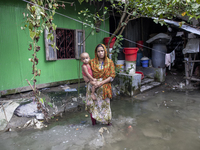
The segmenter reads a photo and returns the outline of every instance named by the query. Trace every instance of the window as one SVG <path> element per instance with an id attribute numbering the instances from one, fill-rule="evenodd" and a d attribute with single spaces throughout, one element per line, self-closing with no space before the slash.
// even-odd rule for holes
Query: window
<path id="1" fill-rule="evenodd" d="M 77 58 L 75 59 L 80 59 L 80 54 L 85 51 L 85 44 L 84 40 L 85 38 L 85 34 L 84 30 L 78 30 L 64 29 L 58 28 L 54 33 L 54 42 L 55 42 L 57 47 L 60 50 L 54 50 L 56 47 L 52 48 L 50 45 L 54 43 L 49 39 L 50 40 L 47 40 L 48 32 L 49 31 L 45 30 L 45 42 L 46 56 L 46 60 L 48 61 L 62 59 L 72 59 Z"/>

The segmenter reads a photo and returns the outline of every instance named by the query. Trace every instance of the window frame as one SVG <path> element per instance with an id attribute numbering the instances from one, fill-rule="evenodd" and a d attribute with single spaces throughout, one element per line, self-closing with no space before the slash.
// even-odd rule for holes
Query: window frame
<path id="1" fill-rule="evenodd" d="M 67 58 L 61 59 L 57 58 L 57 53 L 56 44 L 55 45 L 53 49 L 49 48 L 49 45 L 50 47 L 52 43 L 53 45 L 53 42 L 48 40 L 47 39 L 48 33 L 49 33 L 47 29 L 44 30 L 45 45 L 46 57 L 46 61 L 54 61 L 58 60 L 75 59 L 80 59 L 80 54 L 83 52 L 85 52 L 85 30 L 77 29 L 72 29 L 62 28 L 58 28 L 56 29 L 74 30 L 74 43 L 75 43 L 74 47 L 75 51 L 75 58 Z M 82 32 L 83 38 L 82 37 L 83 42 L 82 43 L 78 43 L 78 32 Z M 54 42 L 56 43 L 56 31 L 53 32 L 54 36 Z M 78 47 L 80 46 L 78 45 L 83 45 L 83 51 L 81 52 Z"/>
<path id="2" fill-rule="evenodd" d="M 75 59 L 81 59 L 80 56 L 81 53 L 84 52 L 85 52 L 85 31 L 84 30 L 76 29 L 75 36 L 76 41 L 74 42 L 76 43 L 75 46 L 76 44 L 75 49 Z M 78 32 L 82 32 L 83 33 L 82 36 L 83 34 L 82 41 L 83 39 L 82 43 L 78 43 Z M 78 45 L 83 45 L 83 51 L 81 52 L 78 47 L 80 46 Z"/>

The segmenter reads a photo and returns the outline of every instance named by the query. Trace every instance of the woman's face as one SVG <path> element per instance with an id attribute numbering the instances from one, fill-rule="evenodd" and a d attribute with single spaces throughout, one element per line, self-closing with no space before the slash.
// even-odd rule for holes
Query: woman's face
<path id="1" fill-rule="evenodd" d="M 100 47 L 97 48 L 97 55 L 99 59 L 104 59 L 105 55 L 105 53 L 104 48 L 100 46 Z"/>

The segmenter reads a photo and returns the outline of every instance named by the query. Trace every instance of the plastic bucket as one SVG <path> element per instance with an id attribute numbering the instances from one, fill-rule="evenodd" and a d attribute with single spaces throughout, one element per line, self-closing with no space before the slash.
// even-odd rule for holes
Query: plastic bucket
<path id="1" fill-rule="evenodd" d="M 124 71 L 124 68 L 125 60 L 117 60 L 116 67 L 120 69 L 120 72 Z"/>
<path id="2" fill-rule="evenodd" d="M 114 42 L 115 44 L 116 37 L 114 37 L 111 41 L 111 42 L 109 46 L 111 48 L 113 48 Z M 108 44 L 108 40 L 109 42 L 110 37 L 105 37 L 104 40 L 103 40 L 105 45 L 107 46 Z"/>
<path id="3" fill-rule="evenodd" d="M 144 77 L 144 76 L 143 72 L 137 71 L 134 73 L 141 74 L 141 81 Z"/>
<path id="4" fill-rule="evenodd" d="M 129 48 L 124 48 L 123 51 L 125 55 L 125 60 L 128 61 L 136 61 L 137 57 L 137 51 L 140 49 L 136 47 L 131 47 Z"/>
<path id="5" fill-rule="evenodd" d="M 149 60 L 141 60 L 142 66 L 143 67 L 148 67 L 148 64 Z"/>
<path id="6" fill-rule="evenodd" d="M 129 74 L 135 74 L 136 68 L 136 61 L 127 61 L 125 62 L 126 64 L 126 71 L 128 71 L 129 69 Z"/>
<path id="7" fill-rule="evenodd" d="M 137 41 L 137 44 L 136 44 L 138 48 L 143 48 L 143 41 Z"/>

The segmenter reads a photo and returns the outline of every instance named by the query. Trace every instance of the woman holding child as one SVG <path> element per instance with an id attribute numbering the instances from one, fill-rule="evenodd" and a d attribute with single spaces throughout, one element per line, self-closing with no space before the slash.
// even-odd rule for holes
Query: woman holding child
<path id="1" fill-rule="evenodd" d="M 115 69 L 113 61 L 107 57 L 107 53 L 105 45 L 99 43 L 95 49 L 95 58 L 90 61 L 89 63 L 91 67 L 93 75 L 93 78 L 97 79 L 97 81 L 94 85 L 96 90 L 95 94 L 96 98 L 95 101 L 91 96 L 91 89 L 93 85 L 92 85 L 87 81 L 86 99 L 86 110 L 90 113 L 92 121 L 93 126 L 94 125 L 96 124 L 96 120 L 102 123 L 102 124 L 106 124 L 110 125 L 111 121 L 111 115 L 110 100 L 112 97 L 112 92 L 111 83 L 115 77 Z"/>

